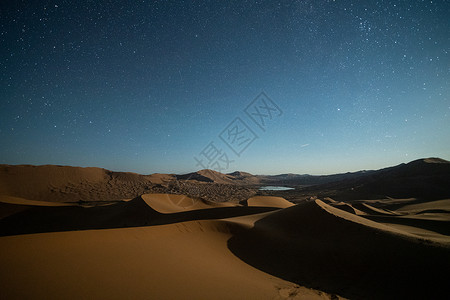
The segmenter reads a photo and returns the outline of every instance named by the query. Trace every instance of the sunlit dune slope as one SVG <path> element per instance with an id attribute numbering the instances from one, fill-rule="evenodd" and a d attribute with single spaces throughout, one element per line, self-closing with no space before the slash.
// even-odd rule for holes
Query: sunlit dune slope
<path id="1" fill-rule="evenodd" d="M 289 299 L 306 299 L 331 299 L 330 295 L 295 285 L 251 267 L 233 255 L 227 248 L 227 240 L 232 236 L 231 232 L 240 231 L 238 224 L 225 221 L 193 221 L 169 225 L 147 227 L 40 234 L 5 237 L 0 238 L 0 261 L 2 278 L 0 288 L 3 299 Z"/>
<path id="2" fill-rule="evenodd" d="M 219 207 L 234 207 L 238 205 L 232 203 L 224 202 L 218 203 L 197 198 L 189 197 L 184 195 L 164 194 L 146 194 L 141 196 L 144 201 L 151 207 L 155 210 L 161 213 L 173 213 L 187 211 L 192 210 L 205 209 Z"/>
<path id="3" fill-rule="evenodd" d="M 176 178 L 172 175 L 166 174 L 142 175 L 129 172 L 114 172 L 104 169 L 91 167 L 87 168 L 50 165 L 39 166 L 25 165 L 0 165 L 0 195 L 5 195 L 33 200 L 51 202 L 104 201 L 119 200 L 129 198 L 133 198 L 141 194 L 145 193 L 155 185 L 164 185 Z"/>
<path id="4" fill-rule="evenodd" d="M 246 201 L 248 206 L 255 206 L 270 207 L 285 208 L 295 205 L 281 197 L 263 196 L 256 196 L 250 198 Z"/>

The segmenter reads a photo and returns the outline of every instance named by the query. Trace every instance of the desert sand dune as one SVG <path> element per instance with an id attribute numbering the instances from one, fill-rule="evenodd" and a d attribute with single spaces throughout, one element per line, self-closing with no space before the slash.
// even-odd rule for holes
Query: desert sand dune
<path id="1" fill-rule="evenodd" d="M 275 210 L 278 208 L 268 207 L 247 207 L 224 203 L 209 204 L 209 202 L 180 195 L 156 194 L 158 195 L 143 195 L 129 201 L 124 201 L 105 206 L 86 207 L 78 206 L 35 206 L 14 208 L 8 208 L 9 213 L 0 220 L 0 236 L 8 235 L 62 231 L 130 227 L 168 224 L 193 220 L 201 220 L 220 219 L 261 213 Z"/>
<path id="2" fill-rule="evenodd" d="M 222 219 L 220 220 L 225 220 L 228 222 L 238 224 L 240 227 L 248 229 L 252 228 L 256 222 L 274 212 L 272 211 L 274 210 L 266 212 L 249 215 L 247 215 Z"/>
<path id="3" fill-rule="evenodd" d="M 425 213 L 431 211 L 437 211 L 437 210 L 445 212 L 450 213 L 450 199 L 442 199 L 444 200 L 430 201 L 429 201 L 422 203 L 406 205 L 399 208 L 396 211 L 400 213 L 407 214 L 412 214 Z"/>
<path id="4" fill-rule="evenodd" d="M 247 205 L 250 206 L 271 207 L 282 208 L 286 208 L 294 205 L 294 204 L 280 197 L 264 196 L 254 196 L 256 197 L 252 197 L 247 200 Z"/>
<path id="5" fill-rule="evenodd" d="M 337 203 L 340 201 L 337 201 L 329 197 L 324 197 L 322 200 L 325 202 L 330 204 L 331 203 Z"/>
<path id="6" fill-rule="evenodd" d="M 441 246 L 450 247 L 450 225 L 449 218 L 444 222 L 416 219 L 412 217 L 406 219 L 402 216 L 380 215 L 361 215 L 364 217 L 358 217 L 354 215 L 350 214 L 346 211 L 338 210 L 334 207 L 326 204 L 319 200 L 315 201 L 327 211 L 344 219 L 366 226 L 404 236 L 404 237 L 425 239 L 429 242 L 435 242 L 440 244 Z M 390 226 L 393 224 L 404 224 L 403 228 L 416 228 L 417 230 L 400 230 L 401 226 Z M 439 232 L 434 232 L 429 236 L 424 235 L 427 232 L 431 232 L 433 229 Z M 414 235 L 414 231 L 421 232 L 420 236 Z M 429 230 L 418 230 L 427 228 Z M 437 233 L 442 231 L 442 235 Z M 438 240 L 434 239 L 438 235 Z"/>
<path id="7" fill-rule="evenodd" d="M 382 199 L 378 200 L 364 200 L 352 201 L 351 206 L 359 209 L 366 214 L 356 214 L 364 217 L 367 219 L 398 229 L 402 230 L 409 234 L 419 233 L 422 238 L 432 241 L 447 244 L 449 243 L 448 236 L 450 236 L 450 200 L 444 200 L 421 202 L 419 204 L 417 199 Z M 331 203 L 332 206 L 343 209 L 341 204 L 341 206 Z M 346 211 L 351 212 L 348 208 Z"/>
<path id="8" fill-rule="evenodd" d="M 333 293 L 355 299 L 444 296 L 445 277 L 437 275 L 450 268 L 450 251 L 444 245 L 450 245 L 447 235 L 408 225 L 377 222 L 355 214 L 355 210 L 341 210 L 345 203 L 314 201 L 293 205 L 281 198 L 265 197 L 250 199 L 249 207 L 232 204 L 216 204 L 180 195 L 155 194 L 148 195 L 106 206 L 89 207 L 69 206 L 36 206 L 0 220 L 3 235 L 18 234 L 7 230 L 21 226 L 30 232 L 72 231 L 1 237 L 0 261 L 5 275 L 13 269 L 19 270 L 3 284 L 6 295 L 39 298 L 121 298 L 127 293 L 134 298 L 144 298 L 149 295 L 163 299 L 177 298 L 183 293 L 183 298 L 248 299 L 299 299 L 304 296 L 331 298 Z M 31 289 L 20 289 L 24 281 Z M 315 290 L 323 290 L 331 294 L 320 293 Z M 382 215 L 391 219 L 399 216 Z M 257 204 L 272 207 L 250 206 Z"/>
<path id="9" fill-rule="evenodd" d="M 228 244 L 233 253 L 253 266 L 281 278 L 310 287 L 320 287 L 325 290 L 354 299 L 392 299 L 410 297 L 430 297 L 446 295 L 446 278 L 441 276 L 450 268 L 450 253 L 448 249 L 424 243 L 418 238 L 409 236 L 400 230 L 396 233 L 392 229 L 384 230 L 388 227 L 330 206 L 319 200 L 301 204 L 274 212 L 256 222 L 254 228 L 238 233 L 230 239 Z"/>
<path id="10" fill-rule="evenodd" d="M 5 195 L 38 201 L 57 202 L 75 202 L 82 201 L 86 202 L 99 201 L 119 201 L 126 198 L 133 198 L 140 194 L 147 192 L 156 186 L 166 186 L 170 181 L 175 179 L 174 175 L 168 174 L 160 174 L 144 175 L 128 172 L 114 172 L 99 168 L 91 167 L 87 168 L 49 165 L 42 166 L 20 165 L 15 166 L 5 165 L 0 165 L 0 195 Z"/>
<path id="11" fill-rule="evenodd" d="M 165 174 L 155 173 L 153 174 L 145 176 L 153 183 L 156 184 L 160 184 L 162 185 L 167 184 L 175 178 L 175 175 L 171 174 Z"/>
<path id="12" fill-rule="evenodd" d="M 246 199 L 255 194 L 256 189 L 242 186 L 241 181 L 231 176 L 208 170 L 196 172 L 192 178 L 190 174 L 180 176 L 172 174 L 158 174 L 144 175 L 128 172 L 115 172 L 99 168 L 87 168 L 49 165 L 43 166 L 21 165 L 0 165 L 0 195 L 5 195 L 39 201 L 64 202 L 83 202 L 98 205 L 103 202 L 120 201 L 126 199 L 132 199 L 140 195 L 150 193 L 168 193 L 189 195 L 216 202 L 233 201 L 237 203 Z M 212 178 L 204 177 L 208 175 Z M 179 177 L 184 179 L 180 181 Z"/>
<path id="13" fill-rule="evenodd" d="M 139 226 L 147 225 L 150 221 L 157 217 L 158 213 L 153 210 L 140 199 L 135 199 L 131 201 L 118 203 L 108 206 L 89 207 L 89 208 L 78 206 L 59 206 L 55 207 L 38 205 L 36 206 L 29 206 L 28 209 L 13 214 L 0 220 L 0 235 L 8 235 L 30 233 L 77 230 Z"/>
<path id="14" fill-rule="evenodd" d="M 333 206 L 352 213 L 356 213 L 358 215 L 399 215 L 401 214 L 389 210 L 385 208 L 381 208 L 373 206 L 372 204 L 375 203 L 375 205 L 378 203 L 373 200 L 364 200 L 350 201 L 349 203 L 340 201 L 333 201 L 325 200 L 322 201 Z M 383 199 L 379 201 L 384 201 Z"/>
<path id="15" fill-rule="evenodd" d="M 438 214 L 438 216 L 432 214 L 431 216 L 427 215 L 418 215 L 396 216 L 392 216 L 370 215 L 364 217 L 380 224 L 384 224 L 389 225 L 393 224 L 409 226 L 423 229 L 437 233 L 450 236 L 450 216 L 447 214 Z"/>
<path id="16" fill-rule="evenodd" d="M 367 213 L 359 209 L 354 205 L 342 202 L 337 202 L 333 203 L 329 203 L 333 206 L 345 211 L 358 215 L 366 215 Z"/>
<path id="17" fill-rule="evenodd" d="M 331 295 L 296 285 L 255 269 L 233 255 L 227 248 L 227 240 L 232 236 L 230 232 L 237 230 L 235 224 L 224 221 L 194 221 L 168 225 L 149 227 L 40 234 L 6 237 L 0 238 L 0 261 L 2 276 L 0 284 L 3 299 L 78 299 L 83 298 L 98 299 L 330 299 Z"/>
<path id="18" fill-rule="evenodd" d="M 0 195 L 0 219 L 7 217 L 26 210 L 31 208 L 34 206 L 55 207 L 68 206 L 72 206 L 72 204 L 54 202 L 50 202 L 30 200 L 22 198 L 4 195 Z"/>
<path id="19" fill-rule="evenodd" d="M 18 205 L 39 206 L 49 206 L 53 207 L 70 206 L 74 206 L 74 204 L 66 203 L 53 202 L 45 201 L 41 201 L 31 200 L 23 198 L 4 195 L 0 195 L 0 202 L 3 203 L 13 204 Z"/>
<path id="20" fill-rule="evenodd" d="M 218 207 L 234 207 L 238 204 L 223 202 L 219 203 L 208 201 L 198 198 L 189 197 L 184 195 L 164 194 L 146 194 L 141 196 L 144 201 L 152 208 L 158 212 L 167 214 L 192 210 L 205 209 L 213 208 Z"/>
<path id="21" fill-rule="evenodd" d="M 385 215 L 400 215 L 394 211 L 392 211 L 387 209 L 377 208 L 365 203 L 361 203 L 361 210 L 365 211 L 368 214 L 373 214 L 373 213 Z M 356 206 L 356 204 L 353 205 Z"/>
<path id="22" fill-rule="evenodd" d="M 421 237 L 423 240 L 430 241 L 443 245 L 450 245 L 450 232 L 446 231 L 444 235 L 436 231 L 441 231 L 439 228 L 436 230 L 437 226 L 431 227 L 432 226 L 424 226 L 420 224 L 419 225 L 417 221 L 409 223 L 412 225 L 405 225 L 408 223 L 406 222 L 389 223 L 387 222 L 383 223 L 383 224 L 415 236 L 420 239 Z M 428 227 L 435 230 L 435 231 L 427 230 Z"/>
<path id="23" fill-rule="evenodd" d="M 0 194 L 21 197 L 28 199 L 39 200 L 44 200 L 48 197 L 49 191 L 62 188 L 69 184 L 74 185 L 81 185 L 84 183 L 96 183 L 101 182 L 107 179 L 107 174 L 104 169 L 96 168 L 82 168 L 50 165 L 44 166 L 34 166 L 24 165 L 16 166 L 0 165 Z"/>
<path id="24" fill-rule="evenodd" d="M 22 205 L 6 203 L 0 202 L 0 220 L 7 217 L 17 214 L 30 208 L 30 206 L 26 205 Z"/>
<path id="25" fill-rule="evenodd" d="M 241 186 L 247 182 L 253 182 L 257 176 L 240 172 L 217 174 L 205 170 L 183 176 L 168 174 L 141 175 L 127 172 L 114 172 L 97 168 L 79 168 L 56 166 L 0 166 L 0 290 L 2 299 L 86 298 L 119 299 L 125 298 L 144 299 L 326 299 L 335 298 L 335 294 L 355 299 L 446 298 L 447 277 L 440 275 L 450 271 L 450 200 L 429 201 L 448 192 L 439 183 L 440 192 L 424 198 L 426 186 L 422 183 L 418 199 L 414 193 L 401 193 L 415 198 L 389 198 L 389 194 L 375 198 L 374 193 L 364 194 L 371 197 L 345 199 L 357 177 L 373 187 L 371 176 L 379 173 L 383 182 L 391 177 L 392 190 L 404 189 L 420 179 L 419 167 L 426 166 L 428 180 L 447 178 L 447 167 L 438 162 L 420 162 L 352 176 L 350 181 L 328 187 L 341 189 L 338 200 L 326 198 L 321 202 L 313 193 L 307 197 L 297 197 L 297 191 L 290 192 L 295 205 L 284 198 L 272 196 L 254 196 L 257 190 Z M 401 176 L 401 189 L 394 186 Z M 439 177 L 434 175 L 437 163 Z M 334 197 L 327 189 L 324 194 Z M 185 190 L 189 196 L 179 195 Z M 412 173 L 415 179 L 409 182 Z"/>
<path id="26" fill-rule="evenodd" d="M 234 179 L 230 176 L 213 170 L 208 169 L 204 169 L 196 172 L 186 174 L 182 175 L 177 175 L 177 179 L 184 180 L 188 180 L 200 182 L 214 182 L 224 184 L 232 184 Z"/>

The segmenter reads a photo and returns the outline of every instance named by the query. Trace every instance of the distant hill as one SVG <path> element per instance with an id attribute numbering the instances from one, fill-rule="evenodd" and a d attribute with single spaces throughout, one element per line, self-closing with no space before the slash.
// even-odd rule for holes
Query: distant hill
<path id="1" fill-rule="evenodd" d="M 186 192 L 187 187 L 194 195 L 210 194 L 219 190 L 209 188 L 206 194 L 198 190 L 195 186 L 205 188 L 209 185 L 220 184 L 230 186 L 230 190 L 246 187 L 256 188 L 263 185 L 279 185 L 297 187 L 296 192 L 300 191 L 315 195 L 330 196 L 346 199 L 357 199 L 363 197 L 413 197 L 439 199 L 450 197 L 450 162 L 437 158 L 425 158 L 396 166 L 374 171 L 363 171 L 341 174 L 318 176 L 303 174 L 257 175 L 239 171 L 226 174 L 207 169 L 182 175 L 166 174 L 143 175 L 129 172 L 114 172 L 99 168 L 88 168 L 48 165 L 43 166 L 21 165 L 0 165 L 0 196 L 4 195 L 34 200 L 63 202 L 116 200 L 135 197 L 145 193 L 160 192 L 176 193 L 179 191 Z"/>
<path id="2" fill-rule="evenodd" d="M 315 185 L 338 181 L 346 179 L 359 177 L 374 171 L 358 171 L 358 172 L 329 175 L 320 175 L 318 176 L 306 174 L 291 174 L 293 173 L 276 175 L 254 175 L 250 173 L 241 171 L 237 171 L 225 174 L 212 170 L 205 169 L 199 171 L 181 175 L 176 175 L 177 180 L 183 180 L 214 183 L 231 184 L 249 186 L 273 185 L 294 186 L 304 186 Z"/>
<path id="3" fill-rule="evenodd" d="M 213 183 L 232 184 L 233 182 L 233 177 L 213 170 L 208 169 L 204 169 L 199 171 L 182 175 L 176 175 L 176 179 L 181 180 L 187 180 Z"/>
<path id="4" fill-rule="evenodd" d="M 374 199 L 382 197 L 405 198 L 411 197 L 427 199 L 439 199 L 450 198 L 450 162 L 439 158 L 427 158 L 413 161 L 409 163 L 399 165 L 374 171 L 360 173 L 356 173 L 348 178 L 342 177 L 338 180 L 306 188 L 305 191 L 316 192 L 320 195 L 324 195 L 331 196 L 338 199 L 363 199 L 368 197 Z"/>
<path id="5" fill-rule="evenodd" d="M 62 202 L 118 200 L 126 198 L 132 198 L 149 191 L 153 186 L 164 184 L 175 179 L 174 175 L 165 174 L 142 175 L 129 172 L 113 172 L 105 169 L 92 167 L 86 168 L 65 166 L 47 165 L 42 166 L 22 165 L 0 165 L 0 195 L 8 195 L 33 200 Z"/>

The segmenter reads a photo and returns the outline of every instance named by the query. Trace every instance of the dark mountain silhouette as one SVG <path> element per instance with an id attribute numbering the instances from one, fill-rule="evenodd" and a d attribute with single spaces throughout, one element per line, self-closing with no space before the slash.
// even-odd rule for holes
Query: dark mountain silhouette
<path id="1" fill-rule="evenodd" d="M 344 178 L 334 177 L 338 180 L 323 184 L 308 187 L 303 190 L 306 192 L 317 192 L 319 196 L 329 196 L 339 199 L 374 199 L 386 197 L 401 198 L 438 199 L 450 198 L 450 162 L 437 158 L 428 158 L 416 160 L 406 164 L 402 164 L 392 167 L 361 173 L 354 173 L 348 178 Z"/>

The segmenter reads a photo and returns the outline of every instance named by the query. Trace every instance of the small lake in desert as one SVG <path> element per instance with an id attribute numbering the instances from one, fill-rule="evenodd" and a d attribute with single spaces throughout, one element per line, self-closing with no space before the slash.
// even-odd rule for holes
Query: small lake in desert
<path id="1" fill-rule="evenodd" d="M 274 191 L 280 191 L 293 190 L 296 188 L 281 186 L 262 186 L 264 187 L 260 187 L 259 190 Z"/>

